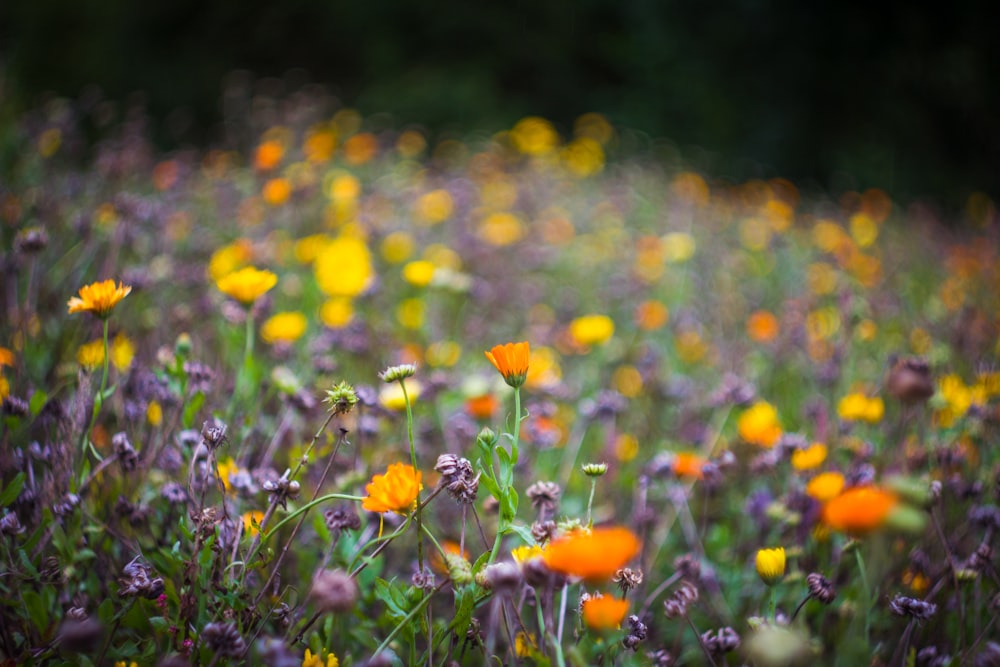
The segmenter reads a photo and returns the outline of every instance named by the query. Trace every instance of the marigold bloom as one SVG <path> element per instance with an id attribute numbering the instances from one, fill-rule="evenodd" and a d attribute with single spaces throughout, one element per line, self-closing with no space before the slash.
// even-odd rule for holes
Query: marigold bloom
<path id="1" fill-rule="evenodd" d="M 543 556 L 544 552 L 543 547 L 536 545 L 522 545 L 515 548 L 510 552 L 516 563 L 521 564 L 533 558 Z"/>
<path id="2" fill-rule="evenodd" d="M 791 456 L 791 462 L 794 469 L 801 471 L 814 469 L 821 465 L 826 459 L 828 452 L 826 445 L 822 443 L 816 442 L 811 445 L 807 448 L 794 451 Z"/>
<path id="3" fill-rule="evenodd" d="M 249 535 L 255 535 L 259 533 L 260 527 L 260 523 L 264 516 L 264 512 L 259 510 L 251 510 L 246 512 L 241 516 L 244 532 Z"/>
<path id="4" fill-rule="evenodd" d="M 4 347 L 0 347 L 0 369 L 4 366 L 13 366 L 15 359 L 14 353 L 9 349 Z"/>
<path id="5" fill-rule="evenodd" d="M 403 463 L 389 465 L 384 475 L 376 474 L 365 488 L 368 495 L 363 499 L 362 504 L 363 509 L 374 512 L 382 513 L 392 511 L 404 515 L 413 509 L 419 492 L 422 488 L 420 471 Z"/>
<path id="6" fill-rule="evenodd" d="M 617 629 L 628 612 L 630 601 L 609 596 L 597 595 L 587 599 L 583 604 L 582 615 L 584 623 L 591 629 L 600 631 Z"/>
<path id="7" fill-rule="evenodd" d="M 307 319 L 303 313 L 295 311 L 276 313 L 266 320 L 261 327 L 261 336 L 264 341 L 270 344 L 279 343 L 291 343 L 297 340 L 305 333 L 307 326 Z"/>
<path id="8" fill-rule="evenodd" d="M 308 647 L 305 651 L 301 667 L 339 667 L 339 661 L 336 655 L 332 652 L 328 653 L 325 662 L 320 656 L 320 654 L 312 654 Z"/>
<path id="9" fill-rule="evenodd" d="M 896 495 L 886 490 L 872 486 L 862 486 L 848 489 L 825 504 L 822 513 L 822 521 L 831 528 L 853 534 L 864 534 L 881 527 L 889 514 L 899 503 Z"/>
<path id="10" fill-rule="evenodd" d="M 115 281 L 111 279 L 93 283 L 79 288 L 79 296 L 74 296 L 68 300 L 68 313 L 90 312 L 100 319 L 106 319 L 114 307 L 131 292 L 132 288 L 119 282 L 116 288 Z"/>
<path id="11" fill-rule="evenodd" d="M 632 531 L 623 527 L 593 528 L 589 531 L 575 531 L 550 542 L 546 548 L 543 558 L 549 569 L 563 574 L 576 576 L 588 581 L 596 581 L 609 579 L 622 567 L 638 554 L 640 549 L 640 542 Z"/>
<path id="12" fill-rule="evenodd" d="M 824 503 L 838 496 L 844 488 L 846 482 L 844 476 L 839 472 L 824 472 L 811 479 L 807 485 L 805 490 L 806 494 L 823 504 Z"/>
<path id="13" fill-rule="evenodd" d="M 778 419 L 777 411 L 773 405 L 764 401 L 758 401 L 740 415 L 738 422 L 738 431 L 741 438 L 747 442 L 768 449 L 772 448 L 778 441 L 782 433 Z"/>
<path id="14" fill-rule="evenodd" d="M 785 572 L 786 562 L 786 555 L 783 547 L 761 549 L 757 551 L 755 562 L 757 572 L 766 585 L 772 586 L 783 578 Z"/>
<path id="15" fill-rule="evenodd" d="M 292 191 L 292 184 L 288 179 L 281 177 L 270 179 L 265 182 L 262 188 L 262 196 L 265 202 L 273 206 L 279 206 L 287 202 L 291 195 Z"/>
<path id="16" fill-rule="evenodd" d="M 465 400 L 465 411 L 474 418 L 483 420 L 492 418 L 496 411 L 498 406 L 498 402 L 495 396 L 491 394 L 484 394 L 471 397 Z"/>
<path id="17" fill-rule="evenodd" d="M 576 318 L 569 324 L 569 334 L 578 345 L 589 346 L 606 343 L 613 336 L 615 328 L 613 320 L 609 316 L 598 314 L 591 314 Z"/>
<path id="18" fill-rule="evenodd" d="M 840 418 L 845 421 L 865 421 L 869 423 L 878 423 L 884 415 L 884 401 L 879 397 L 871 398 L 861 392 L 854 392 L 843 397 L 838 403 L 837 411 Z"/>
<path id="19" fill-rule="evenodd" d="M 104 343 L 102 339 L 96 339 L 80 346 L 77 351 L 76 356 L 78 363 L 86 370 L 91 371 L 103 365 L 104 361 Z"/>
<path id="20" fill-rule="evenodd" d="M 486 356 L 501 374 L 508 385 L 515 388 L 520 387 L 524 383 L 528 373 L 530 352 L 530 345 L 527 341 L 494 346 L 491 350 L 485 352 Z"/>
<path id="21" fill-rule="evenodd" d="M 120 333 L 113 339 L 110 348 L 110 361 L 118 371 L 123 372 L 127 370 L 131 366 L 134 359 L 135 349 L 134 345 L 128 337 Z"/>
<path id="22" fill-rule="evenodd" d="M 675 455 L 671 468 L 673 472 L 677 477 L 684 478 L 702 479 L 705 462 L 704 458 L 692 452 L 680 452 Z"/>
<path id="23" fill-rule="evenodd" d="M 252 304 L 260 297 L 275 286 L 278 280 L 277 275 L 267 270 L 260 270 L 253 267 L 245 267 L 226 275 L 216 281 L 217 288 L 226 295 L 248 306 Z"/>
<path id="24" fill-rule="evenodd" d="M 368 288 L 376 276 L 372 264 L 370 250 L 363 239 L 346 236 L 342 236 L 329 241 L 317 255 L 314 264 L 314 275 L 321 290 L 328 296 L 356 297 Z"/>
<path id="25" fill-rule="evenodd" d="M 780 328 L 777 318 L 771 313 L 767 311 L 761 310 L 751 314 L 746 323 L 746 329 L 750 338 L 759 343 L 767 343 L 773 341 L 778 335 Z"/>

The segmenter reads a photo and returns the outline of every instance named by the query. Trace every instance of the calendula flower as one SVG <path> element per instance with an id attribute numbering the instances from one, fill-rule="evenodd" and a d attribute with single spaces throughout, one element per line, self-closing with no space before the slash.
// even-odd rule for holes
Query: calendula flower
<path id="1" fill-rule="evenodd" d="M 249 535 L 254 535 L 259 533 L 260 527 L 260 523 L 264 517 L 264 512 L 257 510 L 251 510 L 246 512 L 242 515 L 241 519 L 245 533 Z"/>
<path id="2" fill-rule="evenodd" d="M 13 366 L 15 359 L 14 353 L 9 349 L 4 347 L 0 347 L 0 369 L 4 366 Z"/>
<path id="3" fill-rule="evenodd" d="M 591 629 L 601 631 L 617 629 L 628 612 L 629 604 L 628 600 L 598 594 L 589 598 L 583 603 L 582 612 L 583 622 Z"/>
<path id="4" fill-rule="evenodd" d="M 824 472 L 811 479 L 807 485 L 805 490 L 807 495 L 822 503 L 824 503 L 838 496 L 844 488 L 846 482 L 843 474 L 836 472 Z"/>
<path id="5" fill-rule="evenodd" d="M 869 397 L 861 392 L 854 392 L 843 397 L 838 403 L 837 411 L 840 418 L 845 421 L 864 421 L 870 423 L 878 423 L 884 415 L 884 403 L 880 397 Z"/>
<path id="6" fill-rule="evenodd" d="M 132 288 L 119 282 L 116 287 L 115 280 L 108 280 L 93 283 L 79 288 L 79 295 L 68 299 L 68 313 L 90 312 L 100 319 L 106 319 L 114 307 L 131 292 Z"/>
<path id="7" fill-rule="evenodd" d="M 786 555 L 783 547 L 778 547 L 758 550 L 755 561 L 758 574 L 765 584 L 771 586 L 779 582 L 784 576 L 786 564 Z"/>
<path id="8" fill-rule="evenodd" d="M 816 442 L 806 448 L 795 450 L 791 456 L 791 461 L 793 468 L 800 471 L 813 469 L 819 467 L 825 460 L 827 456 L 828 450 L 825 444 Z"/>
<path id="9" fill-rule="evenodd" d="M 327 654 L 325 661 L 321 659 L 320 654 L 312 654 L 308 647 L 305 651 L 301 667 L 339 667 L 339 661 L 335 654 L 331 652 Z"/>
<path id="10" fill-rule="evenodd" d="M 741 438 L 747 442 L 768 449 L 772 448 L 778 441 L 782 433 L 778 418 L 777 412 L 773 405 L 764 401 L 758 401 L 740 415 L 737 426 Z"/>
<path id="11" fill-rule="evenodd" d="M 277 275 L 267 270 L 262 270 L 252 267 L 245 267 L 226 275 L 216 281 L 216 286 L 221 292 L 247 306 L 251 305 L 259 298 L 275 286 L 278 280 Z"/>
<path id="12" fill-rule="evenodd" d="M 491 350 L 485 352 L 486 356 L 503 377 L 505 382 L 512 387 L 517 388 L 524 384 L 528 373 L 530 353 L 530 345 L 527 341 L 494 346 Z"/>
<path id="13" fill-rule="evenodd" d="M 622 567 L 638 554 L 641 543 L 632 531 L 623 527 L 606 527 L 572 532 L 549 543 L 542 557 L 549 569 L 563 574 L 576 576 L 588 581 L 597 581 L 609 579 Z"/>
<path id="14" fill-rule="evenodd" d="M 276 313 L 266 320 L 261 327 L 261 336 L 264 341 L 270 344 L 281 343 L 291 343 L 297 340 L 305 333 L 307 326 L 307 319 L 303 313 L 296 311 Z"/>
<path id="15" fill-rule="evenodd" d="M 391 366 L 380 372 L 378 375 L 380 379 L 387 383 L 392 383 L 414 376 L 416 372 L 416 364 L 398 364 L 400 365 Z"/>
<path id="16" fill-rule="evenodd" d="M 575 342 L 583 346 L 591 346 L 606 343 L 614 334 L 614 322 L 610 317 L 600 314 L 591 314 L 576 318 L 569 324 L 569 333 Z"/>
<path id="17" fill-rule="evenodd" d="M 890 513 L 899 504 L 896 495 L 889 491 L 873 486 L 863 486 L 848 489 L 826 503 L 823 507 L 821 521 L 831 528 L 853 534 L 865 534 L 882 526 Z"/>
<path id="18" fill-rule="evenodd" d="M 533 558 L 543 556 L 544 550 L 539 545 L 522 545 L 515 548 L 510 552 L 516 563 L 520 564 L 532 559 Z"/>
<path id="19" fill-rule="evenodd" d="M 677 477 L 682 478 L 703 479 L 703 469 L 706 462 L 704 458 L 693 452 L 680 452 L 675 455 L 671 467 L 672 471 Z"/>
<path id="20" fill-rule="evenodd" d="M 120 332 L 113 340 L 110 349 L 110 361 L 119 372 L 125 372 L 132 364 L 135 353 L 135 348 L 131 340 Z"/>
<path id="21" fill-rule="evenodd" d="M 103 365 L 104 361 L 104 342 L 100 339 L 96 339 L 80 346 L 77 351 L 76 357 L 79 364 L 86 370 L 91 371 Z"/>
<path id="22" fill-rule="evenodd" d="M 401 514 L 406 514 L 414 509 L 415 502 L 422 487 L 421 480 L 421 472 L 409 465 L 401 463 L 389 465 L 384 475 L 376 474 L 365 488 L 368 495 L 363 499 L 362 504 L 363 509 L 374 512 L 382 513 L 392 511 Z"/>

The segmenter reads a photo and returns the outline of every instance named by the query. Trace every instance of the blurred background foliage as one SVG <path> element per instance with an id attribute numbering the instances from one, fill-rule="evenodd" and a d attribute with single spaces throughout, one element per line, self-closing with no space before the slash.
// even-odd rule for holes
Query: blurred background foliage
<path id="1" fill-rule="evenodd" d="M 899 198 L 926 197 L 960 205 L 972 190 L 1000 193 L 1000 57 L 993 43 L 999 11 L 984 0 L 930 3 L 763 0 L 559 0 L 474 3 L 463 0 L 353 2 L 305 0 L 178 0 L 144 3 L 131 0 L 7 0 L 0 4 L 0 90 L 7 121 L 51 93 L 76 98 L 99 91 L 103 99 L 126 101 L 139 90 L 164 148 L 223 140 L 224 90 L 238 69 L 289 93 L 309 81 L 366 115 L 386 113 L 395 124 L 421 124 L 433 132 L 497 131 L 528 114 L 545 116 L 566 130 L 580 113 L 598 111 L 644 138 L 668 138 L 684 159 L 716 178 L 742 179 L 777 175 L 830 191 L 880 186 Z"/>

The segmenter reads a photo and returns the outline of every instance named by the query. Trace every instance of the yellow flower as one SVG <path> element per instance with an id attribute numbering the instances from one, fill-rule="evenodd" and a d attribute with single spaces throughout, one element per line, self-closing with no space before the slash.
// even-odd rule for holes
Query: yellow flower
<path id="1" fill-rule="evenodd" d="M 354 312 L 352 299 L 348 297 L 332 297 L 324 302 L 320 309 L 320 318 L 324 325 L 332 329 L 339 329 L 345 327 L 353 320 Z"/>
<path id="2" fill-rule="evenodd" d="M 421 472 L 409 465 L 401 463 L 389 465 L 384 475 L 376 474 L 365 488 L 368 495 L 363 499 L 362 504 L 363 509 L 374 512 L 382 513 L 392 511 L 401 514 L 405 514 L 413 510 L 419 493 L 422 488 L 421 479 Z"/>
<path id="3" fill-rule="evenodd" d="M 825 444 L 816 442 L 807 448 L 794 451 L 791 456 L 791 461 L 793 468 L 800 471 L 813 469 L 821 465 L 825 460 L 827 456 L 828 450 Z"/>
<path id="4" fill-rule="evenodd" d="M 110 361 L 119 372 L 125 372 L 132 364 L 135 353 L 135 349 L 133 344 L 130 339 L 123 334 L 119 333 L 114 339 L 110 347 Z"/>
<path id="5" fill-rule="evenodd" d="M 291 343 L 297 340 L 305 333 L 307 326 L 307 319 L 301 312 L 291 311 L 276 313 L 266 320 L 261 327 L 261 336 L 264 341 L 270 344 L 279 343 Z"/>
<path id="6" fill-rule="evenodd" d="M 765 401 L 758 401 L 740 415 L 737 426 L 740 437 L 747 442 L 768 449 L 772 448 L 778 441 L 782 433 L 776 409 L 769 403 Z"/>
<path id="7" fill-rule="evenodd" d="M 500 373 L 509 386 L 517 388 L 524 384 L 528 373 L 530 353 L 530 346 L 528 341 L 495 346 L 489 351 L 484 352 L 486 356 Z"/>
<path id="8" fill-rule="evenodd" d="M 552 348 L 542 346 L 531 350 L 530 354 L 528 372 L 525 383 L 529 388 L 549 388 L 555 386 L 561 381 L 562 373 L 557 354 Z"/>
<path id="9" fill-rule="evenodd" d="M 783 547 L 777 547 L 778 548 L 762 549 L 758 550 L 755 561 L 758 574 L 764 582 L 769 586 L 776 584 L 783 578 L 785 572 L 786 562 L 786 555 Z"/>
<path id="10" fill-rule="evenodd" d="M 254 535 L 259 533 L 260 529 L 260 523 L 264 517 L 264 512 L 257 510 L 251 510 L 244 513 L 241 518 L 245 533 L 249 535 Z"/>
<path id="11" fill-rule="evenodd" d="M 0 347 L 0 369 L 4 366 L 13 366 L 15 359 L 14 353 L 9 349 L 4 347 Z"/>
<path id="12" fill-rule="evenodd" d="M 104 361 L 104 343 L 102 339 L 96 339 L 80 346 L 77 351 L 76 357 L 79 364 L 86 370 L 91 371 L 103 365 Z"/>
<path id="13" fill-rule="evenodd" d="M 605 343 L 613 336 L 615 328 L 613 320 L 607 316 L 599 314 L 591 314 L 575 318 L 569 325 L 569 332 L 574 341 L 583 346 L 588 346 Z"/>
<path id="14" fill-rule="evenodd" d="M 838 403 L 837 411 L 840 418 L 845 421 L 864 421 L 870 423 L 878 423 L 884 415 L 884 401 L 879 397 L 869 397 L 861 392 L 854 392 L 843 397 Z"/>
<path id="15" fill-rule="evenodd" d="M 138 667 L 138 662 L 132 661 L 127 663 L 124 661 L 115 661 L 115 667 Z"/>
<path id="16" fill-rule="evenodd" d="M 598 581 L 608 579 L 640 552 L 640 542 L 632 531 L 623 527 L 607 527 L 572 532 L 549 543 L 543 557 L 549 569 L 563 574 L 576 576 L 588 581 Z"/>
<path id="17" fill-rule="evenodd" d="M 216 281 L 217 288 L 226 295 L 248 306 L 252 304 L 260 297 L 275 286 L 278 280 L 277 275 L 267 270 L 260 270 L 253 267 L 245 267 L 226 275 Z"/>
<path id="18" fill-rule="evenodd" d="M 438 189 L 426 193 L 417 200 L 414 207 L 415 216 L 418 221 L 431 225 L 440 223 L 451 217 L 454 207 L 453 200 L 449 192 L 443 189 Z"/>
<path id="19" fill-rule="evenodd" d="M 312 654 L 308 647 L 305 651 L 301 667 L 339 667 L 339 661 L 335 654 L 331 652 L 327 654 L 327 657 L 325 662 L 321 659 L 320 654 Z"/>
<path id="20" fill-rule="evenodd" d="M 162 408 L 159 402 L 154 400 L 148 404 L 146 414 L 148 423 L 153 426 L 158 426 L 162 423 L 163 413 Z"/>
<path id="21" fill-rule="evenodd" d="M 404 266 L 402 271 L 403 277 L 408 283 L 418 287 L 423 287 L 428 285 L 432 281 L 435 271 L 435 267 L 432 262 L 425 260 L 410 261 Z"/>
<path id="22" fill-rule="evenodd" d="M 515 653 L 517 657 L 529 657 L 538 650 L 536 641 L 533 635 L 528 634 L 523 631 L 519 631 L 515 637 Z"/>
<path id="23" fill-rule="evenodd" d="M 512 550 L 511 554 L 516 563 L 520 564 L 532 559 L 533 558 L 543 556 L 544 550 L 539 545 L 522 545 Z"/>
<path id="24" fill-rule="evenodd" d="M 250 241 L 246 239 L 239 239 L 231 243 L 221 247 L 214 251 L 209 260 L 207 271 L 209 277 L 212 281 L 217 281 L 226 275 L 235 271 L 249 262 L 252 254 L 252 247 Z"/>
<path id="25" fill-rule="evenodd" d="M 530 116 L 520 120 L 510 132 L 511 138 L 516 149 L 521 153 L 534 156 L 541 156 L 552 152 L 558 144 L 560 139 L 558 134 L 550 122 L 540 117 Z"/>
<path id="26" fill-rule="evenodd" d="M 0 401 L 10 395 L 10 385 L 8 380 L 2 375 L 0 375 Z"/>
<path id="27" fill-rule="evenodd" d="M 131 292 L 132 288 L 119 282 L 116 288 L 114 280 L 109 279 L 101 282 L 95 282 L 80 288 L 79 295 L 68 299 L 68 314 L 79 312 L 90 312 L 100 319 L 106 319 L 114 307 Z"/>
<path id="28" fill-rule="evenodd" d="M 479 229 L 479 236 L 488 243 L 495 246 L 507 246 L 519 241 L 524 235 L 524 225 L 519 217 L 509 212 L 499 212 L 488 215 L 481 223 Z"/>
<path id="29" fill-rule="evenodd" d="M 375 275 L 371 262 L 371 254 L 365 242 L 358 238 L 343 236 L 330 241 L 318 254 L 314 266 L 314 273 L 320 289 L 328 296 L 339 296 L 354 297 L 364 292 L 372 282 Z"/>
<path id="30" fill-rule="evenodd" d="M 611 596 L 604 596 L 599 594 L 589 598 L 583 603 L 582 616 L 585 624 L 591 629 L 601 631 L 617 629 L 628 612 L 629 604 L 628 600 L 618 599 Z"/>
<path id="31" fill-rule="evenodd" d="M 406 404 L 402 386 L 396 381 L 391 384 L 387 384 L 383 386 L 379 393 L 379 404 L 383 407 L 389 410 L 396 411 L 403 410 Z M 406 394 L 411 402 L 411 404 L 419 397 L 422 391 L 422 386 L 418 380 L 410 379 L 406 384 Z"/>
<path id="32" fill-rule="evenodd" d="M 807 495 L 822 503 L 824 503 L 839 495 L 845 486 L 845 478 L 840 472 L 824 472 L 812 478 L 807 485 L 805 490 Z"/>

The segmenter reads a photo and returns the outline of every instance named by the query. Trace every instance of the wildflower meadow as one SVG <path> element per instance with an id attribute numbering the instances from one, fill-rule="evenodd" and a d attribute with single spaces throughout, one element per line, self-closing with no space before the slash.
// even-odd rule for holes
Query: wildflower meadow
<path id="1" fill-rule="evenodd" d="M 963 213 L 943 222 L 925 205 L 894 201 L 881 189 L 827 193 L 777 178 L 736 183 L 692 169 L 658 144 L 587 113 L 568 128 L 531 116 L 489 135 L 436 136 L 347 110 L 274 99 L 248 111 L 236 148 L 163 152 L 150 141 L 138 112 L 95 134 L 86 108 L 64 100 L 24 115 L 8 143 L 16 155 L 0 181 L 0 399 L 0 664 L 109 666 L 668 665 L 1000 665 L 1000 581 L 995 550 L 1000 529 L 1000 218 L 991 199 L 975 193 Z"/>

